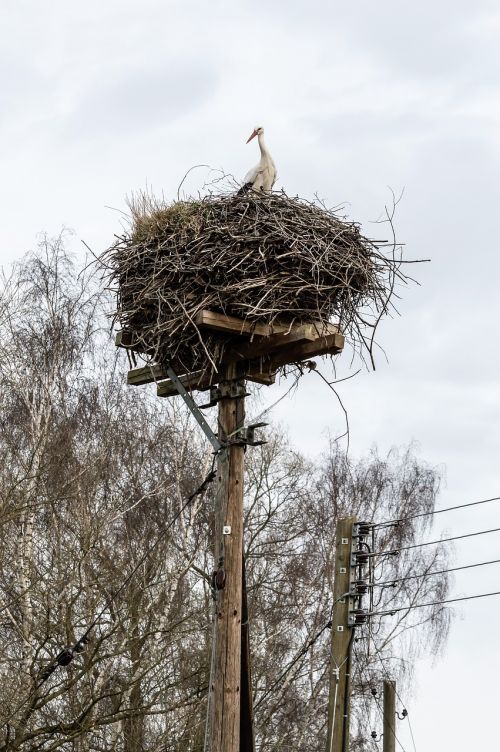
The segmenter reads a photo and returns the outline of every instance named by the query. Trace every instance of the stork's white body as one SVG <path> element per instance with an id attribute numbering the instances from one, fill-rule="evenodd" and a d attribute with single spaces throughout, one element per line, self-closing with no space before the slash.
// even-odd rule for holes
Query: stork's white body
<path id="1" fill-rule="evenodd" d="M 276 181 L 277 175 L 276 167 L 264 141 L 264 137 L 263 128 L 255 129 L 250 139 L 257 135 L 261 156 L 259 163 L 248 172 L 244 179 L 244 188 L 250 189 L 261 192 L 267 192 L 271 191 Z"/>

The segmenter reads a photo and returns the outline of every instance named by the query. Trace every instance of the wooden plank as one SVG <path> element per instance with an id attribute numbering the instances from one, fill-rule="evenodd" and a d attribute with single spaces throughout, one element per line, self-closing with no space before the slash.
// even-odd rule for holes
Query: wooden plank
<path id="1" fill-rule="evenodd" d="M 195 317 L 195 322 L 198 327 L 226 333 L 230 333 L 241 336 L 269 337 L 276 334 L 291 332 L 304 325 L 302 324 L 282 323 L 276 322 L 272 324 L 267 324 L 249 321 L 238 317 L 230 316 L 208 310 L 201 310 Z M 318 334 L 323 335 L 338 333 L 339 329 L 337 325 L 328 323 L 324 323 L 319 322 L 311 322 Z"/>
<path id="2" fill-rule="evenodd" d="M 301 342 L 274 352 L 270 355 L 257 359 L 242 363 L 244 378 L 257 383 L 268 385 L 274 383 L 276 370 L 282 366 L 328 354 L 337 354 L 342 351 L 344 344 L 344 337 L 338 333 L 319 338 L 312 341 Z M 221 379 L 218 373 L 210 371 L 198 371 L 181 377 L 181 381 L 188 390 L 204 391 Z M 176 395 L 177 391 L 160 367 L 156 365 L 158 382 L 157 393 L 158 397 L 170 397 Z M 148 381 L 140 380 L 138 375 L 130 377 L 133 384 L 149 383 L 154 380 L 148 377 Z M 229 352 L 220 365 L 230 362 Z M 132 374 L 143 369 L 133 369 Z"/>
<path id="3" fill-rule="evenodd" d="M 164 369 L 158 365 L 155 365 L 132 369 L 128 372 L 127 379 L 129 385 L 140 386 L 149 384 L 155 382 L 163 382 L 167 380 L 167 375 Z M 262 373 L 254 372 L 245 373 L 244 378 L 253 382 L 266 385 L 271 385 L 276 382 L 276 373 Z M 218 379 L 217 373 L 212 378 L 212 382 L 216 383 Z M 197 375 L 202 376 L 202 372 L 198 371 L 193 374 L 196 379 Z M 200 389 L 196 384 L 190 384 L 192 389 Z M 170 394 L 162 393 L 158 396 L 173 396 Z M 162 384 L 162 389 L 166 388 L 168 393 L 169 388 Z M 207 389 L 211 384 L 202 388 Z M 200 383 L 205 383 L 202 378 Z M 185 375 L 181 380 L 187 378 Z M 183 382 L 185 386 L 190 385 Z M 175 388 L 172 394 L 176 393 Z"/>
<path id="4" fill-rule="evenodd" d="M 148 365 L 148 366 L 136 368 L 129 370 L 127 376 L 127 381 L 129 385 L 145 385 L 166 378 L 166 375 L 162 367 L 158 365 Z"/>
<path id="5" fill-rule="evenodd" d="M 195 317 L 195 322 L 198 327 L 238 335 L 245 335 L 268 336 L 274 332 L 279 332 L 289 330 L 289 325 L 272 324 L 272 326 L 267 324 L 252 322 L 232 316 L 228 316 L 208 310 L 201 310 Z"/>
<path id="6" fill-rule="evenodd" d="M 214 381 L 214 377 L 217 381 L 221 379 L 215 373 L 215 376 L 210 372 L 197 371 L 180 377 L 180 381 L 188 391 L 206 391 Z M 164 381 L 160 381 L 157 385 L 157 396 L 162 397 L 170 397 L 178 394 L 177 390 L 172 381 L 168 379 Z"/>
<path id="7" fill-rule="evenodd" d="M 205 391 L 213 385 L 218 384 L 222 378 L 218 373 L 212 372 L 204 373 L 200 371 L 179 378 L 188 391 Z M 271 385 L 275 383 L 276 377 L 275 372 L 266 373 L 255 372 L 257 373 L 244 373 L 242 378 L 263 385 Z M 162 381 L 158 381 L 157 388 L 157 396 L 162 397 L 169 397 L 176 396 L 178 393 L 173 383 L 168 379 Z"/>
<path id="8" fill-rule="evenodd" d="M 263 371 L 274 371 L 281 366 L 328 354 L 337 354 L 341 352 L 344 346 L 344 337 L 340 334 L 332 334 L 323 337 L 319 337 L 315 340 L 298 344 L 288 348 L 283 349 L 271 354 L 267 359 L 262 359 Z M 259 361 L 251 361 L 249 367 L 254 371 L 258 370 Z"/>
<path id="9" fill-rule="evenodd" d="M 274 383 L 276 370 L 284 365 L 327 354 L 338 354 L 344 347 L 344 336 L 338 333 L 321 336 L 315 336 L 315 325 L 305 325 L 294 329 L 289 334 L 272 335 L 254 343 L 243 343 L 225 354 L 220 365 L 226 365 L 234 360 L 247 361 L 243 366 L 244 379 L 267 385 Z M 166 397 L 176 395 L 176 390 L 167 378 L 166 372 L 158 365 L 131 369 L 128 374 L 128 383 L 132 385 L 142 385 L 158 381 L 158 396 Z M 187 389 L 205 390 L 220 380 L 217 373 L 208 370 L 194 372 L 180 378 Z"/>
<path id="10" fill-rule="evenodd" d="M 245 373 L 244 378 L 255 383 L 268 386 L 274 384 L 276 380 L 276 372 L 262 373 L 256 372 Z"/>
<path id="11" fill-rule="evenodd" d="M 300 344 L 305 342 L 318 340 L 318 336 L 314 325 L 309 324 L 295 327 L 287 332 L 274 334 L 267 337 L 263 337 L 253 342 L 243 342 L 233 346 L 226 356 L 229 358 L 233 358 L 250 360 L 267 355 L 271 355 L 277 350 L 295 344 Z"/>
<path id="12" fill-rule="evenodd" d="M 314 322 L 307 324 L 254 324 L 238 318 L 203 310 L 198 313 L 195 319 L 196 324 L 200 327 L 223 333 L 249 337 L 250 341 L 238 344 L 237 350 L 242 358 L 256 358 L 275 347 L 283 347 L 292 342 L 313 339 L 313 331 L 319 336 L 326 336 L 340 332 L 336 324 Z M 115 345 L 122 348 L 132 350 L 142 354 L 152 353 L 151 348 L 147 348 L 140 342 L 134 341 L 133 333 L 127 330 L 121 330 L 115 333 Z M 141 377 L 148 374 L 146 369 L 133 369 L 135 373 L 130 376 L 129 384 L 137 385 L 150 383 L 159 377 L 142 381 Z M 224 358 L 225 363 L 230 362 Z"/>

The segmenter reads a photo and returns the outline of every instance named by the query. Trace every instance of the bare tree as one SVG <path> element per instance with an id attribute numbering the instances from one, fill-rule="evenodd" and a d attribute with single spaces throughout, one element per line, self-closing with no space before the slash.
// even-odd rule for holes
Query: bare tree
<path id="1" fill-rule="evenodd" d="M 149 390 L 133 390 L 124 383 L 125 362 L 118 362 L 105 316 L 109 303 L 90 273 L 80 272 L 65 252 L 63 238 L 47 239 L 2 282 L 0 302 L 0 750 L 203 752 L 213 609 L 211 587 L 213 522 L 211 489 L 187 502 L 209 472 L 213 459 L 179 401 L 157 401 Z M 275 430 L 267 446 L 248 450 L 245 527 L 257 741 L 260 750 L 320 749 L 324 746 L 336 520 L 349 513 L 375 522 L 432 510 L 438 489 L 437 473 L 416 460 L 412 450 L 357 462 L 347 460 L 333 442 L 324 458 L 314 464 L 289 447 L 286 437 Z M 366 706 L 385 669 L 404 678 L 424 639 L 437 650 L 446 635 L 446 616 L 439 607 L 424 612 L 410 610 L 390 619 L 373 619 L 370 635 L 359 632 L 355 649 L 354 706 L 356 740 L 361 750 L 374 711 Z M 408 574 L 424 571 L 445 561 L 441 548 L 405 550 L 399 557 L 381 557 L 374 574 L 380 581 L 397 580 L 395 587 L 374 589 L 373 608 L 381 611 L 393 604 L 443 599 L 448 582 L 434 578 L 407 579 Z M 373 544 L 378 551 L 420 541 L 427 529 L 426 517 L 378 530 Z"/>
<path id="2" fill-rule="evenodd" d="M 380 458 L 375 451 L 365 460 L 353 462 L 334 443 L 317 466 L 289 449 L 285 437 L 277 437 L 258 454 L 253 455 L 248 487 L 250 517 L 247 521 L 247 554 L 251 592 L 252 634 L 254 653 L 255 704 L 260 749 L 324 749 L 328 697 L 329 633 L 332 603 L 336 524 L 339 518 L 355 514 L 359 520 L 380 522 L 397 518 L 401 523 L 376 529 L 373 544 L 378 552 L 420 542 L 430 526 L 431 515 L 409 520 L 414 514 L 432 512 L 439 485 L 438 473 L 417 460 L 412 448 Z M 425 645 L 425 651 L 437 651 L 446 638 L 449 612 L 439 605 L 423 611 L 407 609 L 394 618 L 375 617 L 356 634 L 353 691 L 354 734 L 358 741 L 366 739 L 374 721 L 371 689 L 377 690 L 386 672 L 398 679 L 410 678 L 412 662 Z M 395 583 L 389 587 L 375 587 L 370 604 L 371 610 L 383 611 L 399 605 L 445 600 L 448 584 L 447 576 L 407 579 L 412 574 L 445 568 L 446 552 L 442 546 L 404 550 L 397 556 L 380 557 L 372 574 L 378 581 Z"/>

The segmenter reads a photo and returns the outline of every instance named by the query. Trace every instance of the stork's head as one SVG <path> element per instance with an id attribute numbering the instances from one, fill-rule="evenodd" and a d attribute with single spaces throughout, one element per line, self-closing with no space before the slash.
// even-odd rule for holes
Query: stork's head
<path id="1" fill-rule="evenodd" d="M 248 143 L 255 137 L 263 134 L 265 132 L 264 131 L 263 127 L 257 126 L 256 126 L 246 143 Z"/>

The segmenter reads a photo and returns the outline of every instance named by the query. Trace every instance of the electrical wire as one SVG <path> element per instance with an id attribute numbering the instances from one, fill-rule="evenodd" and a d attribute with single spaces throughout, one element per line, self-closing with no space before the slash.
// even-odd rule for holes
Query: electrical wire
<path id="1" fill-rule="evenodd" d="M 312 637 L 306 645 L 302 647 L 295 657 L 288 664 L 280 675 L 267 691 L 266 691 L 255 705 L 253 709 L 257 709 L 260 705 L 275 688 L 279 684 L 281 683 L 291 669 L 300 659 L 315 643 L 327 628 L 332 628 L 332 622 L 331 620 L 325 624 L 313 638 Z M 349 595 L 349 593 L 344 593 L 335 600 L 332 605 L 332 609 L 340 601 Z M 338 670 L 343 666 L 339 666 Z"/>
<path id="2" fill-rule="evenodd" d="M 415 519 L 433 515 L 465 508 L 484 504 L 500 500 L 500 496 L 453 506 L 446 508 L 420 513 L 407 517 L 390 520 L 378 523 L 374 523 L 374 527 L 383 527 L 393 525 L 395 525 Z"/>
<path id="3" fill-rule="evenodd" d="M 402 705 L 406 712 L 406 717 L 408 720 L 409 728 L 413 747 L 415 752 L 417 752 L 416 745 L 413 732 L 411 725 L 410 718 L 406 703 L 402 700 L 401 696 L 398 692 L 395 681 L 394 686 L 395 693 L 399 701 Z M 381 664 L 383 672 L 384 672 L 386 679 L 390 679 L 384 663 L 382 654 L 375 641 L 372 636 L 371 641 L 375 650 L 375 652 Z"/>
<path id="4" fill-rule="evenodd" d="M 354 655 L 356 659 L 361 677 L 367 687 L 371 684 L 371 679 L 368 672 L 364 666 L 359 654 L 355 649 L 354 651 Z M 383 722 L 383 713 L 376 695 L 376 690 L 372 690 L 371 695 L 372 699 L 375 703 L 380 716 Z M 366 698 L 364 694 L 363 695 L 364 703 L 365 707 L 365 711 L 368 711 L 367 714 L 368 719 L 370 720 L 370 712 Z M 372 737 L 373 744 L 374 743 L 378 749 L 376 738 Z"/>
<path id="5" fill-rule="evenodd" d="M 315 636 L 308 641 L 308 642 L 289 663 L 268 690 L 266 691 L 255 705 L 254 709 L 255 711 L 274 690 L 279 684 L 281 684 L 289 672 L 293 667 L 308 651 L 315 643 L 323 633 L 332 624 L 329 622 L 323 626 Z"/>
<path id="6" fill-rule="evenodd" d="M 409 550 L 456 540 L 459 540 L 500 531 L 500 527 L 492 529 L 484 530 L 452 537 L 410 545 L 384 551 L 371 553 L 366 555 L 373 557 L 378 556 L 394 555 L 402 551 Z"/>
<path id="7" fill-rule="evenodd" d="M 377 587 L 388 587 L 401 582 L 406 582 L 407 580 L 418 579 L 423 579 L 435 575 L 447 573 L 485 566 L 493 564 L 500 563 L 500 559 L 493 560 L 476 563 L 440 570 L 435 570 L 395 579 L 379 582 L 375 582 L 370 585 L 370 588 Z"/>
<path id="8" fill-rule="evenodd" d="M 384 710 L 379 701 L 377 695 L 372 693 L 372 695 L 380 716 L 383 724 L 385 718 L 385 714 Z M 403 752 L 407 751 L 398 737 L 392 721 L 392 723 L 390 723 L 391 729 L 398 744 Z M 355 653 L 361 671 L 362 671 L 366 677 L 367 675 L 366 671 L 363 670 L 363 666 L 361 661 L 357 653 Z"/>
<path id="9" fill-rule="evenodd" d="M 290 387 L 277 399 L 271 404 L 255 416 L 248 419 L 251 424 L 260 420 L 290 394 L 296 387 L 302 374 L 300 374 L 295 376 L 294 381 Z"/>
<path id="10" fill-rule="evenodd" d="M 492 592 L 454 598 L 441 601 L 436 601 L 420 604 L 403 606 L 384 611 L 367 612 L 366 617 L 392 615 L 398 612 L 412 610 L 417 608 L 428 607 L 438 605 L 442 605 L 455 602 L 464 601 L 486 597 L 500 595 L 500 591 Z"/>
<path id="11" fill-rule="evenodd" d="M 368 704 L 367 698 L 364 692 L 360 690 L 359 695 L 362 699 L 366 716 L 369 722 L 371 719 L 371 711 Z M 359 658 L 358 654 L 354 648 L 354 656 L 356 660 L 359 667 L 360 674 L 363 681 L 363 675 L 364 673 L 362 664 Z M 376 749 L 378 749 L 377 740 L 372 736 L 371 739 L 372 743 L 374 744 Z M 372 693 L 372 699 L 374 699 L 374 695 Z M 368 686 L 369 682 L 365 684 Z"/>
<path id="12" fill-rule="evenodd" d="M 410 550 L 423 547 L 469 538 L 492 533 L 500 531 L 500 527 L 456 536 L 415 544 L 386 550 L 367 553 L 366 555 L 371 558 L 395 555 L 402 551 Z M 306 551 L 302 552 L 298 551 L 292 552 L 266 553 L 267 557 L 300 556 L 306 556 L 309 558 L 323 558 L 318 554 L 312 554 Z M 263 554 L 258 553 L 252 553 L 248 556 L 254 558 Z"/>

